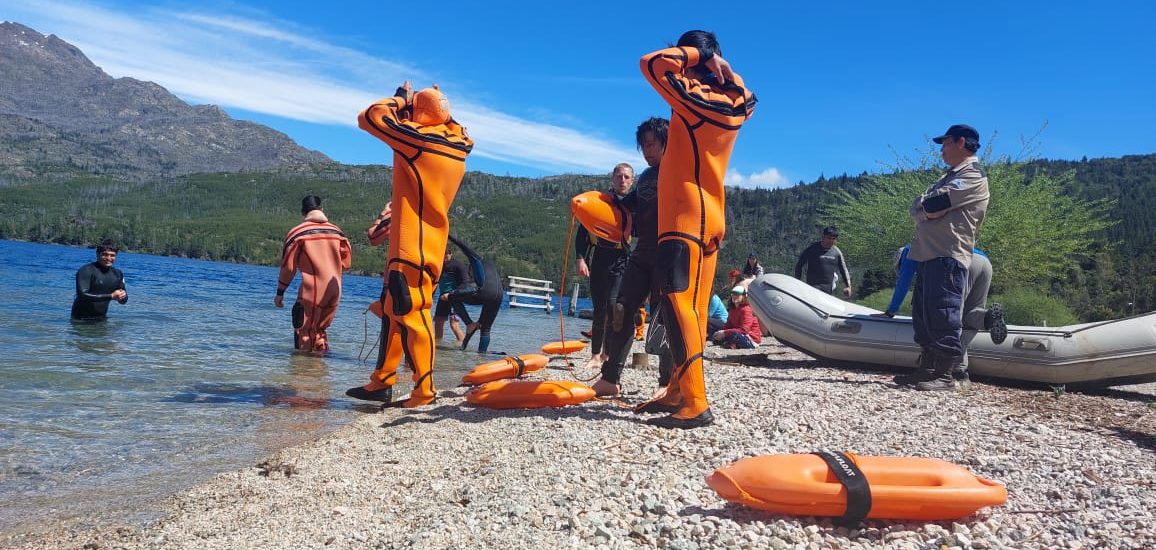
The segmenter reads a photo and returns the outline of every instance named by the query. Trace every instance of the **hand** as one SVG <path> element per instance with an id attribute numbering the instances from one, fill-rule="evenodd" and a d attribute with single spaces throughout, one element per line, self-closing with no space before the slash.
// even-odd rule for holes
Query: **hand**
<path id="1" fill-rule="evenodd" d="M 851 297 L 853 293 L 853 289 L 852 288 L 848 286 L 843 289 L 844 296 L 849 298 Z"/>
<path id="2" fill-rule="evenodd" d="M 707 61 L 704 65 L 707 69 L 715 75 L 720 84 L 725 84 L 734 79 L 734 73 L 728 62 L 719 55 L 716 54 Z"/>
<path id="3" fill-rule="evenodd" d="M 717 342 L 723 338 L 724 334 L 725 331 L 721 330 L 717 331 L 711 335 L 711 340 L 715 342 Z"/>
<path id="4" fill-rule="evenodd" d="M 444 292 L 439 296 L 439 301 L 449 301 L 452 292 Z M 452 327 L 453 323 L 451 320 L 451 325 Z"/>
<path id="5" fill-rule="evenodd" d="M 391 202 L 385 205 L 380 214 L 379 217 L 382 218 L 390 217 L 392 212 Z"/>
<path id="6" fill-rule="evenodd" d="M 127 292 L 122 289 L 117 289 L 111 293 L 110 297 L 115 300 L 121 303 L 125 302 L 127 299 Z"/>
<path id="7" fill-rule="evenodd" d="M 583 258 L 579 258 L 577 262 L 577 270 L 579 274 L 583 277 L 589 277 L 590 275 L 589 267 L 588 266 Z"/>
<path id="8" fill-rule="evenodd" d="M 411 84 L 407 79 L 398 89 L 395 95 L 404 99 L 408 105 L 411 103 L 413 98 L 413 89 Z"/>
<path id="9" fill-rule="evenodd" d="M 275 295 L 274 299 L 273 300 L 274 305 L 278 308 L 283 308 L 283 296 L 281 295 Z"/>

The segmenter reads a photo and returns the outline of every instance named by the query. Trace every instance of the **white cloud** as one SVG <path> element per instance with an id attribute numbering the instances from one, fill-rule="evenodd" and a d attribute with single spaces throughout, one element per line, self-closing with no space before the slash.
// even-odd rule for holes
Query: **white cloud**
<path id="1" fill-rule="evenodd" d="M 790 186 L 790 181 L 781 172 L 779 169 L 773 167 L 748 175 L 744 175 L 736 170 L 728 169 L 725 178 L 725 185 L 746 188 L 766 188 L 770 189 Z"/>
<path id="2" fill-rule="evenodd" d="M 355 126 L 357 113 L 374 100 L 392 93 L 398 83 L 408 78 L 419 87 L 433 80 L 430 75 L 404 61 L 380 59 L 366 53 L 313 38 L 318 33 L 262 14 L 223 16 L 204 13 L 143 8 L 123 13 L 79 1 L 7 0 L 2 16 L 59 36 L 82 50 L 94 62 L 113 77 L 127 77 L 156 82 L 189 102 L 207 103 L 317 124 Z M 457 119 L 467 126 L 476 143 L 473 155 L 544 170 L 601 173 L 624 158 L 635 158 L 633 149 L 570 128 L 526 120 L 471 102 L 467 91 L 442 78 L 437 81 L 450 97 Z"/>

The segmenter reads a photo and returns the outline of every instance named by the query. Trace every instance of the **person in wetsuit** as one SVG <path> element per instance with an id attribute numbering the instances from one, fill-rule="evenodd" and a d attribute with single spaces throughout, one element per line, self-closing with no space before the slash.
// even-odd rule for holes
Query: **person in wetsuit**
<path id="1" fill-rule="evenodd" d="M 295 348 L 302 352 L 323 352 L 329 350 L 327 330 L 334 319 L 340 302 L 342 287 L 342 272 L 351 267 L 351 245 L 339 227 L 329 222 L 321 207 L 321 197 L 310 195 L 302 199 L 301 212 L 305 219 L 288 232 L 285 237 L 274 306 L 284 308 L 283 296 L 298 271 L 302 274 L 296 302 L 292 309 Z"/>
<path id="2" fill-rule="evenodd" d="M 458 322 L 459 316 L 454 315 L 452 305 L 449 300 L 449 296 L 457 289 L 465 287 L 468 282 L 465 265 L 453 258 L 453 250 L 447 246 L 445 253 L 442 273 L 437 284 L 437 288 L 439 293 L 434 312 L 435 338 L 440 341 L 443 337 L 445 325 L 448 319 L 452 331 L 459 345 L 464 341 L 465 336 Z"/>
<path id="3" fill-rule="evenodd" d="M 472 150 L 473 142 L 462 126 L 451 117 L 448 99 L 435 86 L 415 93 L 407 80 L 396 90 L 395 95 L 372 104 L 359 115 L 359 127 L 390 145 L 394 153 L 391 207 L 393 220 L 382 292 L 383 311 L 380 346 L 376 365 L 367 384 L 347 390 L 345 394 L 356 399 L 390 402 L 398 368 L 404 357 L 413 372 L 414 387 L 403 407 L 416 407 L 432 403 L 436 398 L 432 370 L 434 361 L 435 339 L 431 314 L 433 287 L 441 275 L 449 228 L 448 214 L 465 172 L 465 160 Z"/>
<path id="4" fill-rule="evenodd" d="M 625 263 L 628 253 L 627 242 L 613 242 L 593 236 L 584 226 L 579 225 L 574 240 L 579 275 L 589 278 L 590 293 L 593 309 L 590 343 L 591 358 L 587 368 L 598 366 L 610 357 L 606 338 L 609 313 L 617 296 Z M 612 186 L 604 192 L 618 202 L 627 195 L 634 183 L 634 169 L 628 162 L 616 165 L 612 173 Z"/>
<path id="5" fill-rule="evenodd" d="M 841 252 L 835 244 L 839 236 L 838 228 L 834 226 L 829 226 L 823 229 L 821 241 L 813 243 L 800 254 L 794 269 L 794 276 L 812 286 L 829 294 L 834 294 L 841 273 L 845 286 L 843 290 L 844 297 L 852 297 L 853 291 L 849 270 Z M 805 266 L 807 271 L 805 280 L 802 276 L 802 271 Z"/>
<path id="6" fill-rule="evenodd" d="M 702 354 L 706 337 L 707 307 L 717 264 L 717 254 L 725 233 L 725 172 L 739 129 L 752 114 L 756 100 L 723 57 L 715 34 L 697 29 L 682 34 L 675 46 L 646 54 L 639 63 L 646 80 L 672 108 L 669 137 L 659 176 L 658 246 L 656 270 L 661 276 L 659 313 L 673 354 L 675 368 L 665 393 L 634 409 L 641 413 L 676 410 L 670 415 L 648 421 L 659 427 L 688 429 L 712 424 L 713 418 L 706 395 Z"/>
<path id="7" fill-rule="evenodd" d="M 500 309 L 504 294 L 501 282 L 501 275 L 496 265 L 490 260 L 482 257 L 475 251 L 451 235 L 450 240 L 461 249 L 468 259 L 474 282 L 473 288 L 460 288 L 450 293 L 448 299 L 454 310 L 466 325 L 466 333 L 460 347 L 465 351 L 474 334 L 480 330 L 478 353 L 487 353 L 491 337 L 491 329 Z M 473 322 L 465 306 L 466 304 L 483 306 L 477 322 Z"/>
<path id="8" fill-rule="evenodd" d="M 644 302 L 650 298 L 653 312 L 658 310 L 656 304 L 657 292 L 652 292 L 657 277 L 656 264 L 658 225 L 658 175 L 669 132 L 669 120 L 652 116 L 640 124 L 636 131 L 636 143 L 649 166 L 637 179 L 633 188 L 620 203 L 631 212 L 635 234 L 634 247 L 629 254 L 619 288 L 617 298 L 612 308 L 610 328 L 604 345 L 608 358 L 602 363 L 600 377 L 592 386 L 599 396 L 611 396 L 620 394 L 619 380 L 635 338 L 634 324 L 625 322 L 629 311 L 631 318 Z M 673 369 L 668 348 L 660 352 L 659 386 L 665 386 Z M 651 325 L 661 324 L 661 319 L 651 318 Z"/>
<path id="9" fill-rule="evenodd" d="M 71 310 L 71 319 L 79 321 L 101 321 L 106 319 L 110 302 L 114 300 L 123 305 L 128 299 L 122 271 L 113 267 L 119 250 L 111 241 L 105 240 L 96 249 L 96 261 L 82 266 L 76 273 L 76 293 Z"/>

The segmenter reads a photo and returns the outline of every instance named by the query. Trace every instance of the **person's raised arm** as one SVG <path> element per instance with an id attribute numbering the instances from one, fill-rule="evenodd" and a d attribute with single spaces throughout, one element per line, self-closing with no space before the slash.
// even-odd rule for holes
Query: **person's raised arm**
<path id="1" fill-rule="evenodd" d="M 640 61 L 640 68 L 645 78 L 676 113 L 693 121 L 708 120 L 717 125 L 739 127 L 752 113 L 757 99 L 745 89 L 741 77 L 732 71 L 729 64 L 718 56 L 706 55 L 696 47 L 671 47 L 644 55 Z M 704 70 L 723 72 L 714 74 L 719 81 L 718 85 L 708 85 L 686 76 L 686 69 L 696 66 L 705 62 Z"/>

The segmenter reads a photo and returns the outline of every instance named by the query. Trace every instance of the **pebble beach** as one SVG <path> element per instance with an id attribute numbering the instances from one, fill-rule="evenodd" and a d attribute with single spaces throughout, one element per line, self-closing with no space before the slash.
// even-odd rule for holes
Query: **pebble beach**
<path id="1" fill-rule="evenodd" d="M 155 504 L 165 517 L 146 526 L 95 522 L 96 528 L 68 526 L 0 539 L 3 548 L 669 548 L 674 549 L 967 548 L 1156 548 L 1156 383 L 1090 392 L 976 381 L 968 391 L 918 392 L 893 386 L 894 371 L 834 368 L 768 339 L 756 350 L 730 351 L 707 347 L 707 388 L 717 423 L 690 432 L 652 427 L 624 406 L 646 399 L 656 388 L 656 370 L 628 368 L 623 376 L 624 397 L 557 409 L 487 410 L 465 404 L 463 388 L 443 388 L 436 404 L 414 410 L 365 408 L 348 425 L 303 446 L 284 449 L 247 469 L 224 473 L 195 488 Z M 823 449 L 844 450 L 864 455 L 937 457 L 1007 486 L 1008 503 L 953 522 L 868 521 L 848 528 L 825 518 L 780 516 L 724 501 L 703 481 L 708 474 L 741 458 L 764 454 L 805 453 Z M 531 377 L 567 380 L 595 376 L 595 371 L 566 368 L 563 358 L 553 358 L 547 368 Z M 571 363 L 581 366 L 589 355 L 572 354 Z"/>

